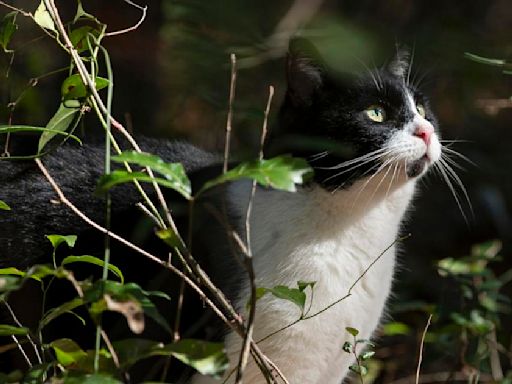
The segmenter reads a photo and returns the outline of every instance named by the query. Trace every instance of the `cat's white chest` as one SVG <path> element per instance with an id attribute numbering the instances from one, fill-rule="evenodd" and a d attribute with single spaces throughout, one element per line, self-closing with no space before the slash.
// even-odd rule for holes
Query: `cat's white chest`
<path id="1" fill-rule="evenodd" d="M 266 338 L 271 334 L 297 321 L 301 316 L 301 310 L 293 303 L 267 294 L 257 302 L 254 341 L 266 339 L 259 344 L 264 353 L 277 364 L 291 384 L 340 384 L 353 359 L 342 350 L 343 342 L 351 339 L 344 327 L 359 328 L 361 338 L 370 338 L 378 323 L 391 286 L 394 264 L 394 249 L 392 245 L 396 238 L 403 214 L 413 193 L 414 184 L 403 185 L 403 190 L 394 190 L 377 204 L 352 205 L 350 195 L 337 197 L 318 188 L 293 194 L 273 191 L 258 191 L 254 200 L 254 208 L 251 220 L 251 238 L 257 287 L 271 288 L 281 284 L 296 289 L 298 281 L 315 282 L 313 295 L 308 287 L 304 317 L 311 317 Z M 238 335 L 230 334 L 225 341 L 232 367 L 236 365 L 241 343 Z M 244 383 L 254 384 L 265 382 L 257 367 L 251 361 L 244 377 Z M 235 307 L 243 311 L 249 298 L 249 287 L 245 286 L 240 294 Z M 246 200 L 238 195 L 233 201 L 241 202 L 237 209 L 245 213 Z M 244 191 L 236 189 L 235 194 L 247 193 L 247 187 Z M 208 383 L 206 379 L 193 383 Z M 343 300 L 329 308 L 329 306 L 343 298 Z"/>

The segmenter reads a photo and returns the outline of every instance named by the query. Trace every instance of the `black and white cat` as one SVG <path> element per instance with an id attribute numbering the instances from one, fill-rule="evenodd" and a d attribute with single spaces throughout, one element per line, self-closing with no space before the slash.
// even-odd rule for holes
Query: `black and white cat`
<path id="1" fill-rule="evenodd" d="M 306 157 L 315 170 L 315 181 L 293 194 L 261 189 L 256 192 L 250 226 L 257 287 L 296 286 L 298 280 L 315 282 L 310 313 L 317 313 L 347 294 L 352 284 L 361 276 L 348 298 L 315 317 L 300 322 L 259 343 L 262 350 L 282 371 L 290 383 L 325 384 L 341 384 L 354 358 L 342 350 L 342 345 L 351 338 L 344 327 L 358 328 L 360 338 L 369 339 L 378 325 L 391 287 L 395 262 L 395 241 L 399 235 L 401 223 L 415 192 L 417 180 L 442 156 L 436 121 L 424 96 L 408 82 L 408 65 L 402 53 L 384 69 L 355 78 L 331 71 L 319 59 L 313 48 L 302 44 L 297 49 L 292 47 L 288 60 L 288 89 L 280 117 L 281 149 Z M 294 304 L 267 294 L 257 302 L 254 340 L 260 340 L 297 320 L 301 312 Z M 228 189 L 230 208 L 240 219 L 239 227 L 243 225 L 250 188 L 249 182 L 232 184 Z M 237 362 L 242 341 L 236 334 L 227 334 L 226 345 L 232 364 Z M 249 296 L 249 286 L 246 280 L 232 298 L 242 312 Z M 243 381 L 252 384 L 265 382 L 256 364 L 250 363 Z M 303 135 L 314 144 L 323 143 L 323 150 L 306 149 L 297 135 Z M 215 383 L 214 379 L 196 376 L 192 384 Z"/>
<path id="2" fill-rule="evenodd" d="M 345 296 L 353 283 L 362 276 L 348 298 L 316 316 L 298 323 L 261 342 L 260 348 L 279 368 L 291 384 L 340 384 L 354 360 L 342 350 L 343 342 L 350 340 L 345 327 L 358 328 L 360 338 L 369 339 L 378 325 L 391 287 L 395 262 L 395 241 L 399 235 L 401 223 L 415 192 L 416 182 L 442 156 L 436 121 L 423 95 L 408 82 L 409 67 L 405 56 L 400 54 L 386 67 L 364 75 L 350 76 L 328 68 L 310 45 L 300 40 L 292 44 L 287 64 L 288 88 L 280 114 L 280 125 L 272 144 L 276 151 L 306 157 L 315 171 L 314 180 L 293 193 L 257 188 L 250 224 L 257 287 L 296 286 L 298 281 L 315 281 L 314 297 L 308 292 L 309 313 L 316 313 Z M 31 164 L 7 162 L 0 167 L 0 199 L 9 203 L 13 210 L 0 216 L 0 266 L 29 265 L 41 252 L 45 233 L 75 233 L 85 228 L 84 224 L 63 207 L 52 202 L 55 197 L 51 188 Z M 79 148 L 65 146 L 43 161 L 63 190 L 80 209 L 99 222 L 103 217 L 103 202 L 91 196 L 96 182 L 102 171 L 102 149 L 93 145 Z M 231 254 L 230 247 L 219 245 L 226 236 L 223 226 L 208 231 L 201 227 L 205 222 L 211 225 L 217 220 L 199 220 L 196 243 L 204 250 L 200 256 L 209 272 L 238 310 L 244 312 L 249 295 L 249 283 L 244 270 Z M 257 302 L 254 340 L 258 340 L 299 319 L 299 308 L 286 301 L 267 294 Z M 188 172 L 201 175 L 202 170 L 219 162 L 218 157 L 188 145 L 144 139 L 139 143 L 144 150 L 158 154 L 168 161 L 183 161 Z M 252 182 L 238 181 L 219 189 L 233 226 L 244 234 L 245 218 Z M 239 336 L 229 332 L 225 337 L 226 346 L 232 365 L 236 364 L 242 342 Z M 138 199 L 136 192 L 125 188 L 115 210 L 122 211 L 133 205 Z M 253 384 L 266 382 L 256 365 L 250 361 L 243 382 Z M 215 379 L 196 375 L 191 380 L 192 384 L 214 383 Z M 206 200 L 208 204 L 219 202 L 218 195 Z"/>

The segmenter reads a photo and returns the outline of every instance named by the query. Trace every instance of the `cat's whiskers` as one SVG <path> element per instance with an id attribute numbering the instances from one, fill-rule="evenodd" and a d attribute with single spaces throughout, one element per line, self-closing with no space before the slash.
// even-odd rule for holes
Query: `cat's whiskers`
<path id="1" fill-rule="evenodd" d="M 398 162 L 396 162 L 394 168 L 392 176 L 387 189 L 385 196 L 385 198 L 387 198 L 391 189 L 391 187 L 395 178 L 398 169 L 398 173 L 401 166 L 402 165 Z"/>
<path id="2" fill-rule="evenodd" d="M 443 150 L 442 152 L 446 151 L 447 153 L 458 157 L 465 161 L 474 166 L 477 166 L 474 162 L 467 157 L 463 155 L 460 153 L 459 152 L 447 147 L 448 146 L 443 146 Z"/>
<path id="3" fill-rule="evenodd" d="M 313 162 L 325 157 L 326 156 L 330 153 L 328 151 L 324 151 L 310 156 L 308 157 L 308 161 Z"/>
<path id="4" fill-rule="evenodd" d="M 453 168 L 442 158 L 439 161 L 442 166 L 446 169 L 448 176 L 452 176 L 451 177 L 455 184 L 457 184 L 460 188 L 463 193 L 472 214 L 473 216 L 474 214 L 473 207 L 469 197 L 469 195 L 462 181 Z"/>
<path id="5" fill-rule="evenodd" d="M 388 149 L 384 148 L 379 148 L 381 149 L 376 150 L 350 160 L 345 161 L 334 166 L 328 167 L 314 167 L 317 169 L 330 170 L 342 168 L 353 164 L 366 159 L 373 156 L 386 151 Z"/>

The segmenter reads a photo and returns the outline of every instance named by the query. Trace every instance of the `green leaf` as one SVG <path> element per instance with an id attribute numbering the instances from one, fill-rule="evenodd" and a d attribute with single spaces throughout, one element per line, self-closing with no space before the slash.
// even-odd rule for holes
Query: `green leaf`
<path id="1" fill-rule="evenodd" d="M 182 243 L 173 229 L 169 227 L 165 229 L 159 230 L 156 231 L 156 235 L 168 245 L 172 248 L 176 248 L 181 249 L 182 247 Z"/>
<path id="2" fill-rule="evenodd" d="M 352 336 L 356 337 L 359 333 L 359 331 L 355 328 L 351 327 L 347 327 L 345 328 L 347 332 L 351 334 Z"/>
<path id="3" fill-rule="evenodd" d="M 295 288 L 290 288 L 286 286 L 279 285 L 272 288 L 267 288 L 267 291 L 271 293 L 276 297 L 289 301 L 297 305 L 303 312 L 304 308 L 306 299 L 306 294 L 299 289 Z"/>
<path id="4" fill-rule="evenodd" d="M 408 335 L 410 332 L 410 328 L 407 324 L 399 322 L 391 322 L 384 325 L 383 326 L 383 334 L 387 336 L 404 335 Z"/>
<path id="5" fill-rule="evenodd" d="M 18 13 L 17 11 L 12 11 L 14 12 L 7 13 L 2 20 L 0 24 L 0 46 L 3 48 L 4 52 L 9 53 L 14 51 L 8 49 L 8 45 L 14 33 L 18 27 L 16 23 L 16 17 Z"/>
<path id="6" fill-rule="evenodd" d="M 291 192 L 296 192 L 296 184 L 301 184 L 308 178 L 312 176 L 312 169 L 304 159 L 296 158 L 286 155 L 266 160 L 256 160 L 243 163 L 231 170 L 214 179 L 207 182 L 198 193 L 198 195 L 208 189 L 220 184 L 243 178 L 248 178 L 254 180 L 259 184 L 263 186 Z"/>
<path id="7" fill-rule="evenodd" d="M 56 136 L 57 133 L 53 131 L 61 132 L 65 132 L 71 124 L 76 116 L 80 110 L 80 104 L 77 100 L 72 100 L 68 102 L 64 102 L 60 104 L 59 108 L 55 114 L 50 120 L 46 126 L 47 130 L 43 132 L 39 140 L 38 148 L 38 152 L 41 153 L 44 148 L 49 141 Z"/>
<path id="8" fill-rule="evenodd" d="M 72 340 L 67 338 L 58 339 L 50 343 L 50 346 L 54 351 L 56 355 L 57 361 L 65 367 L 75 364 L 81 359 L 85 358 L 87 356 L 86 352 L 81 349 L 77 343 Z"/>
<path id="9" fill-rule="evenodd" d="M 75 376 L 68 376 L 63 379 L 62 384 L 121 384 L 124 383 L 110 376 L 103 374 L 97 373 L 99 374 L 91 374 L 77 377 Z"/>
<path id="10" fill-rule="evenodd" d="M 10 206 L 4 202 L 5 201 L 0 200 L 0 210 L 11 210 Z"/>
<path id="11" fill-rule="evenodd" d="M 34 15 L 34 19 L 37 24 L 46 29 L 53 30 L 51 31 L 57 32 L 55 26 L 54 22 L 45 5 L 44 0 L 41 0 L 41 1 Z"/>
<path id="12" fill-rule="evenodd" d="M 25 272 L 19 270 L 19 269 L 13 267 L 10 267 L 6 268 L 0 269 L 0 275 L 10 275 L 25 276 Z"/>
<path id="13" fill-rule="evenodd" d="M 79 54 L 85 51 L 89 48 L 87 41 L 89 34 L 93 34 L 92 35 L 97 38 L 99 36 L 100 32 L 96 29 L 90 26 L 86 25 L 75 29 L 71 31 L 69 37 L 73 45 Z"/>
<path id="14" fill-rule="evenodd" d="M 225 353 L 223 343 L 216 343 L 199 340 L 189 339 L 183 339 L 175 343 L 166 345 L 161 348 L 154 348 L 149 354 L 153 356 L 159 355 L 164 356 L 172 356 L 195 369 L 203 375 L 213 375 L 218 376 L 222 375 L 228 366 L 228 359 Z"/>
<path id="15" fill-rule="evenodd" d="M 313 290 L 316 283 L 316 281 L 307 282 L 305 281 L 298 281 L 297 284 L 300 291 L 304 291 L 308 286 L 312 288 L 310 289 Z"/>
<path id="16" fill-rule="evenodd" d="M 22 335 L 26 335 L 29 333 L 29 329 L 25 327 L 18 327 L 9 325 L 1 324 L 0 325 L 0 336 Z"/>
<path id="17" fill-rule="evenodd" d="M 16 290 L 20 288 L 23 282 L 23 281 L 20 277 L 16 276 L 0 276 L 0 299 L 4 299 L 9 293 Z"/>
<path id="18" fill-rule="evenodd" d="M 82 298 L 77 297 L 57 307 L 51 309 L 45 313 L 39 324 L 39 328 L 42 329 L 52 321 L 56 318 L 64 314 L 68 313 L 72 313 L 71 311 L 76 308 L 84 304 L 84 302 Z"/>
<path id="19" fill-rule="evenodd" d="M 342 347 L 342 350 L 347 353 L 351 353 L 352 351 L 353 346 L 352 345 L 350 342 L 345 342 Z"/>
<path id="20" fill-rule="evenodd" d="M 80 144 L 82 143 L 80 139 L 76 136 L 71 134 L 54 129 L 50 129 L 42 127 L 31 126 L 21 125 L 11 125 L 13 126 L 5 125 L 0 125 L 0 133 L 6 133 L 29 132 L 39 132 L 46 133 L 44 132 L 52 133 L 58 135 L 64 135 L 67 137 L 71 138 Z"/>
<path id="21" fill-rule="evenodd" d="M 83 82 L 81 76 L 78 74 L 73 74 L 64 80 L 61 86 L 61 94 L 64 100 L 73 100 L 80 99 L 84 98 L 88 96 L 88 91 L 86 86 Z M 101 90 L 109 85 L 109 80 L 98 76 L 95 79 L 95 86 L 97 90 Z"/>
<path id="22" fill-rule="evenodd" d="M 496 257 L 500 251 L 502 247 L 502 241 L 497 240 L 490 241 L 474 245 L 471 251 L 472 256 L 479 258 L 483 258 L 487 260 L 490 260 Z"/>
<path id="23" fill-rule="evenodd" d="M 131 172 L 120 170 L 116 170 L 111 173 L 107 175 L 103 175 L 99 180 L 96 193 L 100 194 L 104 193 L 111 188 L 116 185 L 122 184 L 136 180 L 143 182 L 154 182 L 165 187 L 175 190 L 180 187 L 174 181 L 170 181 L 166 179 L 160 178 L 154 178 L 150 177 L 147 173 L 141 172 Z M 190 197 L 185 190 L 178 190 L 185 198 L 189 199 Z"/>
<path id="24" fill-rule="evenodd" d="M 54 276 L 58 278 L 67 278 L 68 275 L 65 270 L 61 269 L 54 269 L 48 265 L 35 265 L 29 269 L 26 273 L 25 278 L 30 278 L 39 281 L 49 276 Z"/>
<path id="25" fill-rule="evenodd" d="M 131 151 L 126 151 L 117 156 L 113 156 L 112 160 L 121 163 L 126 162 L 144 167 L 150 167 L 153 171 L 163 175 L 165 179 L 174 184 L 173 189 L 188 199 L 190 198 L 191 190 L 190 180 L 188 178 L 185 172 L 183 165 L 179 163 L 168 163 L 164 161 L 159 157 L 148 153 Z"/>
<path id="26" fill-rule="evenodd" d="M 80 263 L 87 263 L 99 266 L 103 268 L 105 264 L 103 260 L 93 256 L 87 255 L 83 255 L 81 256 L 69 256 L 64 259 L 61 264 L 63 266 L 65 265 L 79 262 Z M 121 283 L 124 283 L 124 276 L 119 268 L 112 264 L 108 264 L 108 269 L 120 279 Z"/>
<path id="27" fill-rule="evenodd" d="M 73 248 L 77 239 L 77 235 L 69 235 L 65 236 L 61 235 L 46 235 L 47 239 L 51 242 L 54 249 L 55 250 L 63 243 L 67 244 L 69 248 Z"/>

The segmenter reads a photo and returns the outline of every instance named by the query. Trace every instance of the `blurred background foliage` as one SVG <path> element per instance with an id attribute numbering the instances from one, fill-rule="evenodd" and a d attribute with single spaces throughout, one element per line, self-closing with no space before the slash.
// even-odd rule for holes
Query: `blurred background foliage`
<path id="1" fill-rule="evenodd" d="M 238 60 L 238 78 L 234 120 L 234 150 L 242 156 L 255 155 L 269 84 L 276 86 L 277 95 L 272 114 L 275 120 L 280 99 L 285 91 L 284 61 L 288 37 L 298 31 L 312 38 L 323 53 L 338 66 L 348 65 L 343 58 L 356 56 L 369 67 L 382 64 L 393 56 L 397 44 L 414 50 L 412 74 L 430 97 L 444 140 L 462 140 L 452 146 L 478 165 L 463 164 L 466 170 L 459 172 L 473 204 L 474 215 L 468 206 L 463 206 L 469 222 L 465 221 L 444 182 L 434 174 L 427 177 L 404 229 L 413 235 L 404 245 L 397 276 L 396 293 L 390 304 L 389 316 L 398 322 L 384 329 L 386 333 L 395 335 L 382 340 L 377 356 L 384 361 L 379 375 L 381 382 L 390 382 L 413 372 L 418 344 L 428 311 L 436 312 L 431 328 L 433 336 L 445 326 L 464 327 L 463 320 L 450 314 L 458 313 L 479 322 L 471 313 L 476 304 L 465 300 L 463 284 L 456 279 L 437 274 L 437 260 L 473 255 L 471 246 L 497 238 L 502 242 L 501 259 L 484 270 L 499 277 L 511 268 L 512 204 L 512 180 L 511 79 L 498 68 L 477 63 L 464 57 L 465 51 L 491 58 L 511 59 L 512 53 L 512 5 L 509 0 L 452 1 L 434 0 L 298 0 L 294 1 L 228 0 L 150 0 L 147 18 L 137 31 L 109 38 L 105 42 L 113 62 L 115 78 L 114 114 L 136 133 L 159 137 L 184 138 L 209 149 L 220 150 L 223 146 L 230 73 L 229 54 L 236 53 Z M 18 15 L 17 21 L 23 33 L 15 34 L 10 45 L 15 53 L 0 53 L 0 122 L 44 126 L 59 106 L 60 85 L 67 72 L 44 76 L 67 65 L 67 56 L 28 19 Z M 83 6 L 114 30 L 133 25 L 140 16 L 139 11 L 120 0 L 83 0 Z M 464 368 L 460 340 L 446 339 L 452 348 L 443 348 L 440 337 L 426 341 L 425 373 Z M 511 364 L 511 317 L 500 312 L 497 338 L 507 353 L 502 355 L 502 364 Z M 76 5 L 74 1 L 59 1 L 64 19 L 72 20 Z M 39 1 L 11 0 L 10 4 L 33 12 Z M 86 122 L 84 131 L 87 136 L 100 129 Z M 511 286 L 504 283 L 501 295 L 511 297 Z M 0 17 L 9 11 L 0 6 Z"/>

